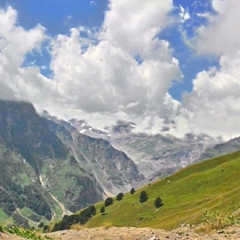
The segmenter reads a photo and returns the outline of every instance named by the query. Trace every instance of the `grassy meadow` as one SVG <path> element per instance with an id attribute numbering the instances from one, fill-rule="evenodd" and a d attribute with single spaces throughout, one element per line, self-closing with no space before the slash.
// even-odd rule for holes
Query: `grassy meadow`
<path id="1" fill-rule="evenodd" d="M 171 176 L 160 180 L 147 186 L 137 190 L 132 196 L 130 193 L 125 193 L 123 199 L 118 202 L 115 197 L 113 205 L 107 207 L 104 214 L 100 214 L 100 209 L 104 202 L 100 202 L 95 205 L 97 209 L 97 213 L 86 225 L 86 227 L 96 227 L 103 226 L 107 227 L 116 226 L 120 227 L 122 226 L 145 227 L 162 228 L 167 230 L 175 228 L 182 224 L 196 224 L 201 222 L 206 212 L 219 212 L 225 215 L 233 214 L 237 218 L 239 214 L 240 204 L 240 152 L 236 152 L 228 155 L 212 159 L 193 165 L 183 169 Z M 145 190 L 148 194 L 148 201 L 141 203 L 138 201 L 141 190 Z M 159 208 L 154 207 L 154 202 L 157 197 L 161 198 L 163 202 L 163 206 Z"/>

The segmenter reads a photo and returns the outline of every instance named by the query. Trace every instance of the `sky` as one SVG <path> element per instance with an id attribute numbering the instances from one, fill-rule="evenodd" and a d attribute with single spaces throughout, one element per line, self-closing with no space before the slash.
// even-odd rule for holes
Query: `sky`
<path id="1" fill-rule="evenodd" d="M 0 0 L 0 98 L 6 100 L 30 101 L 39 112 L 46 110 L 51 114 L 67 120 L 74 118 L 86 120 L 92 126 L 101 129 L 114 124 L 119 120 L 136 123 L 134 131 L 153 134 L 160 133 L 183 137 L 186 133 L 207 134 L 214 137 L 221 137 L 226 140 L 240 135 L 240 33 L 239 28 L 240 0 L 120 0 L 21 0 Z"/>

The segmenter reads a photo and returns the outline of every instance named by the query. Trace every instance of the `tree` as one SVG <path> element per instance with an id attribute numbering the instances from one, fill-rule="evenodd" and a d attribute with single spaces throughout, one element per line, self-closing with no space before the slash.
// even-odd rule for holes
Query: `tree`
<path id="1" fill-rule="evenodd" d="M 148 196 L 147 192 L 143 190 L 144 191 L 141 191 L 139 198 L 140 199 L 140 203 L 146 202 L 148 200 Z"/>
<path id="2" fill-rule="evenodd" d="M 109 197 L 105 200 L 105 207 L 109 206 L 113 204 L 113 198 Z"/>
<path id="3" fill-rule="evenodd" d="M 37 226 L 40 228 L 42 228 L 44 225 L 44 223 L 42 222 Z"/>
<path id="4" fill-rule="evenodd" d="M 162 206 L 163 205 L 162 200 L 160 197 L 157 197 L 155 200 L 154 204 L 156 208 L 158 208 Z"/>
<path id="5" fill-rule="evenodd" d="M 123 193 L 119 193 L 116 197 L 116 200 L 119 201 L 123 199 L 124 194 Z"/>
<path id="6" fill-rule="evenodd" d="M 87 209 L 89 213 L 89 215 L 93 216 L 96 215 L 96 209 L 94 205 L 90 205 Z"/>
<path id="7" fill-rule="evenodd" d="M 103 215 L 105 211 L 105 206 L 102 206 L 100 209 L 100 213 Z"/>
<path id="8" fill-rule="evenodd" d="M 133 187 L 130 191 L 131 194 L 134 194 L 135 193 L 135 189 Z"/>
<path id="9" fill-rule="evenodd" d="M 48 225 L 44 225 L 43 228 L 43 232 L 45 232 L 49 231 L 49 226 Z"/>

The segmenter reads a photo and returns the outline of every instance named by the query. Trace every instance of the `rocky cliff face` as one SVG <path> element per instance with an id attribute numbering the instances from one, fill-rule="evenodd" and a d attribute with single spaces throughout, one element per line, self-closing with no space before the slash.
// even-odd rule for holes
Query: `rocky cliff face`
<path id="1" fill-rule="evenodd" d="M 20 225 L 37 224 L 41 221 L 53 219 L 77 210 L 95 202 L 102 200 L 107 193 L 113 194 L 123 190 L 128 190 L 133 183 L 142 179 L 134 163 L 122 152 L 115 149 L 106 141 L 93 139 L 89 137 L 83 136 L 73 127 L 68 123 L 61 121 L 56 122 L 39 116 L 35 111 L 31 104 L 23 102 L 20 103 L 0 101 L 0 177 L 0 222 L 8 220 L 8 222 L 14 222 Z"/>
<path id="2" fill-rule="evenodd" d="M 178 138 L 171 135 L 165 135 L 159 134 L 153 135 L 142 133 L 134 133 L 134 123 L 124 122 L 120 121 L 115 125 L 105 130 L 101 131 L 93 128 L 83 121 L 78 121 L 73 119 L 69 122 L 74 126 L 83 134 L 96 138 L 100 138 L 108 140 L 115 148 L 124 152 L 135 162 L 140 172 L 144 175 L 146 180 L 152 180 L 161 177 L 161 178 L 171 174 L 176 171 L 192 163 L 199 158 L 206 148 L 214 146 L 221 141 L 218 139 L 214 139 L 206 135 L 201 135 L 197 136 L 190 134 L 187 135 L 183 138 Z M 140 184 L 147 183 L 144 182 Z"/>

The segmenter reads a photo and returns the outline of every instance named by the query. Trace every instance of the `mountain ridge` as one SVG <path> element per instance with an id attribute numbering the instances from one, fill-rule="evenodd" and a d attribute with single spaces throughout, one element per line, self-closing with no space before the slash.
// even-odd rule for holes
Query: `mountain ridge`
<path id="1" fill-rule="evenodd" d="M 24 226 L 35 225 L 41 221 L 45 222 L 55 218 L 57 219 L 67 213 L 73 212 L 90 204 L 92 204 L 103 199 L 106 193 L 90 170 L 92 166 L 90 162 L 101 161 L 105 164 L 103 169 L 99 175 L 103 174 L 108 165 L 108 161 L 111 156 L 114 163 L 123 161 L 132 172 L 136 171 L 134 176 L 128 175 L 126 171 L 119 169 L 115 177 L 110 178 L 114 191 L 121 191 L 120 184 L 117 184 L 115 179 L 122 179 L 130 185 L 141 178 L 134 164 L 127 156 L 98 139 L 101 144 L 101 152 L 96 151 L 90 154 L 91 146 L 91 139 L 81 136 L 73 126 L 71 131 L 59 123 L 53 123 L 37 114 L 32 104 L 25 102 L 0 101 L 0 160 L 1 166 L 0 173 L 2 177 L 0 180 L 0 222 L 8 220 L 9 223 L 14 222 L 15 224 Z M 88 155 L 89 163 L 81 154 L 73 154 L 77 151 L 75 147 L 81 148 L 85 155 Z M 69 145 L 73 139 L 73 135 L 74 131 L 78 133 L 76 145 Z M 107 184 L 108 178 L 107 172 L 102 176 Z M 111 169 L 117 169 L 116 163 Z M 106 183 L 105 188 L 111 192 Z M 51 123 L 56 129 L 50 128 Z M 94 171 L 98 171 L 97 167 Z"/>
<path id="2" fill-rule="evenodd" d="M 140 171 L 146 179 L 151 179 L 153 180 L 157 178 L 156 174 L 163 176 L 171 175 L 175 171 L 191 164 L 198 160 L 199 158 L 206 149 L 214 146 L 223 141 L 218 138 L 212 138 L 209 136 L 204 134 L 200 135 L 186 134 L 184 138 L 178 138 L 171 135 L 165 135 L 159 134 L 151 135 L 144 133 L 134 133 L 135 124 L 131 122 L 118 121 L 116 124 L 103 130 L 93 129 L 86 121 L 82 120 L 73 119 L 69 121 L 71 125 L 77 128 L 80 133 L 91 137 L 104 139 L 108 141 L 117 149 L 126 153 L 135 163 Z"/>

